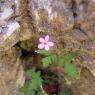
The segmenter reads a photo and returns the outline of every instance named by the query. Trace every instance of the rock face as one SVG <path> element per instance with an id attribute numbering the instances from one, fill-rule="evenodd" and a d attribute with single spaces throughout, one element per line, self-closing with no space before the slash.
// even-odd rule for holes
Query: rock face
<path id="1" fill-rule="evenodd" d="M 21 94 L 18 88 L 22 85 L 23 85 L 25 79 L 24 78 L 24 72 L 23 67 L 22 67 L 20 58 L 21 54 L 21 50 L 17 47 L 12 47 L 19 41 L 20 35 L 20 27 L 19 18 L 17 17 L 21 16 L 21 11 L 22 13 L 21 9 L 23 8 L 20 8 L 22 3 L 21 4 L 20 0 L 0 0 L 0 95 L 22 95 L 22 92 Z"/>
<path id="2" fill-rule="evenodd" d="M 84 69 L 82 73 L 81 78 L 80 80 L 75 82 L 76 83 L 73 83 L 71 87 L 72 95 L 95 95 L 95 87 L 94 80 L 95 82 L 95 77 L 92 76 L 90 72 L 86 69 Z M 90 77 L 89 78 L 89 76 L 90 76 Z"/>
<path id="3" fill-rule="evenodd" d="M 24 80 L 24 72 L 22 67 L 21 62 L 19 59 L 19 58 L 21 54 L 20 49 L 17 47 L 12 47 L 12 48 L 5 52 L 3 51 L 4 52 L 0 52 L 0 95 L 22 95 L 22 93 L 20 93 L 18 88 L 23 84 Z"/>
<path id="4" fill-rule="evenodd" d="M 61 46 L 64 47 L 64 50 L 69 51 L 77 52 L 79 54 L 80 58 L 80 63 L 89 71 L 84 71 L 81 79 L 77 82 L 74 84 L 78 84 L 78 86 L 74 85 L 72 85 L 71 89 L 74 95 L 85 95 L 94 95 L 95 89 L 95 82 L 94 84 L 95 76 L 95 0 L 0 0 L 0 69 L 0 81 L 0 86 L 1 90 L 0 91 L 0 95 L 21 95 L 17 89 L 19 89 L 18 88 L 17 84 L 21 85 L 20 80 L 24 80 L 23 77 L 23 70 L 20 60 L 21 60 L 20 55 L 21 54 L 17 48 L 16 43 L 20 49 L 24 49 L 26 51 L 31 52 L 36 49 L 38 43 L 37 39 L 38 40 L 39 36 L 42 36 L 46 34 L 50 35 L 51 39 L 54 41 L 57 46 Z M 84 78 L 87 73 L 87 78 L 89 79 Z M 12 72 L 12 76 L 8 75 Z M 90 83 L 90 80 L 94 81 Z M 19 68 L 20 74 L 18 71 Z M 89 77 L 91 76 L 91 79 Z"/>
<path id="5" fill-rule="evenodd" d="M 95 58 L 94 55 L 95 48 L 94 44 L 95 40 L 95 24 L 94 26 L 95 20 L 95 2 L 92 0 L 56 0 L 28 0 L 29 4 L 28 3 L 30 14 L 32 18 L 33 23 L 35 27 L 38 32 L 44 32 L 43 35 L 45 34 L 49 34 L 51 36 L 52 40 L 54 40 L 56 44 L 60 46 L 60 45 L 64 45 L 64 48 L 67 50 L 71 50 L 75 52 L 79 52 L 79 54 L 82 58 L 83 59 L 82 62 L 85 67 L 86 65 L 88 69 L 89 67 L 86 63 L 90 64 L 89 63 L 89 62 L 93 64 L 94 65 L 94 63 L 93 63 Z M 89 60 L 90 61 L 85 62 L 88 58 Z M 94 60 L 90 60 L 89 58 L 93 59 Z M 85 56 L 85 60 L 84 58 Z"/>
<path id="6" fill-rule="evenodd" d="M 18 42 L 17 38 L 19 37 L 19 31 L 18 30 L 20 27 L 19 23 L 15 20 L 12 19 L 11 21 L 11 19 L 13 16 L 15 12 L 12 8 L 12 6 L 16 3 L 14 1 L 10 1 L 12 2 L 10 3 L 9 4 L 10 0 L 6 1 L 7 0 L 3 1 L 3 4 L 1 0 L 0 2 L 0 11 L 1 9 L 0 16 L 0 50 L 4 50 L 3 49 L 11 47 L 17 43 L 15 42 Z"/>
<path id="7" fill-rule="evenodd" d="M 56 44 L 56 45 L 60 46 L 64 46 L 65 50 L 67 51 L 71 51 L 79 53 L 80 57 L 80 63 L 90 71 L 89 75 L 89 77 L 91 73 L 93 77 L 92 78 L 93 81 L 95 79 L 95 69 L 94 71 L 95 65 L 95 28 L 95 24 L 94 26 L 95 20 L 95 1 L 93 0 L 55 0 L 28 0 L 29 4 L 29 8 L 30 14 L 33 20 L 32 20 L 38 32 L 44 32 L 41 34 L 49 34 Z M 95 90 L 88 87 L 92 84 L 88 83 L 89 84 L 82 82 L 83 86 L 84 84 L 85 93 L 80 89 L 78 88 L 81 88 L 81 83 L 79 83 L 78 85 L 79 87 L 74 86 L 76 87 L 71 91 L 77 91 L 73 94 L 76 95 L 77 95 L 78 91 L 79 90 L 80 94 L 78 95 L 94 95 L 95 91 Z M 89 93 L 85 91 L 87 90 L 85 89 L 91 89 Z M 84 80 L 88 82 L 90 80 L 82 79 L 82 81 L 85 81 Z M 93 87 L 92 85 L 92 88 L 95 88 L 93 83 Z M 87 87 L 89 88 L 85 88 L 86 87 Z M 85 73 L 87 73 L 86 71 Z"/>
<path id="8" fill-rule="evenodd" d="M 29 5 L 30 15 L 32 16 L 34 24 L 35 24 L 37 29 L 38 29 L 39 33 L 40 31 L 42 32 L 46 32 L 59 31 L 63 31 L 72 29 L 74 24 L 74 20 L 72 11 L 70 11 L 69 7 L 70 6 L 65 4 L 67 4 L 71 1 L 69 0 L 67 0 L 67 3 L 63 0 L 64 1 L 60 0 L 27 0 L 29 1 Z"/>
<path id="9" fill-rule="evenodd" d="M 8 26 L 7 24 L 5 28 L 2 28 L 0 38 L 0 50 L 4 50 L 2 49 L 8 50 L 8 48 L 12 47 L 14 45 L 19 41 L 18 36 L 19 38 L 19 33 L 18 29 L 20 28 L 20 25 L 15 21 L 11 22 L 6 23 L 8 24 Z"/>

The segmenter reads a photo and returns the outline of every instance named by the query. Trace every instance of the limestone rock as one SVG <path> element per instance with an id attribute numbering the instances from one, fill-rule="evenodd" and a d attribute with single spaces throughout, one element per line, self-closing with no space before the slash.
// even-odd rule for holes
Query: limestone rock
<path id="1" fill-rule="evenodd" d="M 1 12 L 0 13 L 0 51 L 4 49 L 5 48 L 9 48 L 11 44 L 12 45 L 15 43 L 13 43 L 15 38 L 17 37 L 13 37 L 12 39 L 12 34 L 14 34 L 14 32 L 18 29 L 19 29 L 20 26 L 19 26 L 18 22 L 14 21 L 9 21 L 9 18 L 10 20 L 12 16 L 13 18 L 14 9 L 13 11 L 12 7 L 14 3 L 12 0 L 10 4 L 9 1 L 10 0 L 6 1 L 8 0 L 4 0 L 0 1 L 0 8 Z M 16 33 L 15 36 L 17 36 Z M 9 37 L 11 37 L 11 41 L 10 38 Z"/>
<path id="2" fill-rule="evenodd" d="M 0 9 L 4 11 L 0 13 L 0 21 L 2 21 L 8 19 L 9 19 L 9 18 L 13 13 L 14 12 L 13 9 L 5 7 L 6 6 L 2 6 L 0 7 L 3 9 Z M 2 8 L 2 7 L 3 7 L 4 8 Z"/>
<path id="3" fill-rule="evenodd" d="M 80 41 L 84 41 L 88 39 L 88 37 L 84 34 L 86 33 L 84 33 L 78 29 L 76 29 L 72 31 L 72 35 L 76 40 Z"/>
<path id="4" fill-rule="evenodd" d="M 18 91 L 17 90 L 19 86 L 23 84 L 24 80 L 23 73 L 24 75 L 23 68 L 20 64 L 21 64 L 20 53 L 18 48 L 14 47 L 12 47 L 16 44 L 26 51 L 31 54 L 31 52 L 37 49 L 38 40 L 40 36 L 49 35 L 51 40 L 54 41 L 55 45 L 60 47 L 63 46 L 65 51 L 73 52 L 71 51 L 78 53 L 80 57 L 79 61 L 82 65 L 82 66 L 86 68 L 90 71 L 89 72 L 84 70 L 81 78 L 78 82 L 76 81 L 74 85 L 72 85 L 71 89 L 74 95 L 94 95 L 95 93 L 95 83 L 94 85 L 95 77 L 95 26 L 95 0 L 0 0 L 0 82 L 0 95 L 20 95 Z M 33 60 L 31 56 L 30 59 L 27 55 L 26 57 L 27 58 L 22 60 L 26 63 L 28 62 L 32 63 Z M 59 67 L 58 71 L 60 72 L 61 69 Z M 60 74 L 63 75 L 63 72 Z M 11 72 L 11 77 L 10 75 Z"/>
<path id="5" fill-rule="evenodd" d="M 18 22 L 15 21 L 11 22 L 11 21 L 7 23 L 8 25 L 4 28 L 2 28 L 0 35 L 0 51 L 5 50 L 3 49 L 7 50 L 14 45 L 19 41 L 19 30 L 20 26 Z"/>
<path id="6" fill-rule="evenodd" d="M 0 26 L 1 28 L 6 26 L 7 24 L 8 19 L 9 19 L 13 16 L 14 10 L 10 7 L 6 6 L 6 4 L 4 3 L 0 3 L 0 11 L 1 9 L 0 16 Z"/>
<path id="7" fill-rule="evenodd" d="M 6 51 L 0 51 L 0 62 L 3 63 L 10 64 L 14 62 L 21 56 L 21 52 L 19 48 L 17 47 L 13 47 L 8 50 Z"/>
<path id="8" fill-rule="evenodd" d="M 30 14 L 33 20 L 33 22 L 38 31 L 44 32 L 59 31 L 66 31 L 72 29 L 74 24 L 74 20 L 72 11 L 70 11 L 69 7 L 67 5 L 70 1 L 71 0 L 67 0 L 68 3 L 66 4 L 65 2 L 67 1 L 65 0 L 66 1 L 62 0 L 64 1 L 60 0 L 28 0 L 29 4 L 29 8 Z"/>
<path id="9" fill-rule="evenodd" d="M 24 8 L 24 4 L 27 4 L 23 2 L 25 2 L 25 0 L 0 0 L 0 4 L 2 4 L 0 6 L 5 5 L 5 7 L 10 8 L 14 10 L 14 14 L 18 16 L 22 14 L 24 10 L 25 6 Z"/>
<path id="10" fill-rule="evenodd" d="M 24 72 L 22 67 L 21 62 L 19 58 L 21 54 L 21 53 L 18 47 L 14 47 L 12 48 L 7 51 L 0 52 L 0 95 L 22 95 L 19 91 L 19 89 L 18 88 L 22 85 L 24 81 L 23 82 L 24 78 Z"/>
<path id="11" fill-rule="evenodd" d="M 23 41 L 20 43 L 19 44 L 22 49 L 29 52 L 35 51 L 37 44 L 37 39 L 38 38 L 34 37 L 28 40 Z"/>
<path id="12" fill-rule="evenodd" d="M 81 31 L 82 29 L 87 37 L 88 35 L 89 40 L 92 39 L 92 41 L 95 37 L 95 24 L 94 26 L 95 20 L 92 20 L 94 21 L 88 24 L 89 25 L 82 24 L 81 27 Z"/>
<path id="13" fill-rule="evenodd" d="M 27 7 L 27 0 L 14 0 L 15 12 L 16 17 L 17 16 L 21 16 L 26 15 L 24 14 L 28 11 L 25 9 L 27 9 L 26 5 Z"/>
<path id="14" fill-rule="evenodd" d="M 20 41 L 31 40 L 29 39 L 33 40 L 31 39 L 34 35 L 35 34 L 33 29 L 33 25 L 32 25 L 29 17 L 25 17 L 21 20 L 21 24 L 19 25 L 21 25 L 20 30 L 21 30 L 20 35 Z"/>
<path id="15" fill-rule="evenodd" d="M 78 23 L 82 25 L 85 24 L 83 25 L 88 25 L 89 24 L 90 26 L 90 22 L 91 22 L 95 21 L 95 17 L 94 19 L 95 15 L 95 2 L 92 1 L 94 0 L 75 0 L 77 5 L 76 6 L 76 12 L 77 18 L 76 16 L 77 22 Z"/>
<path id="16" fill-rule="evenodd" d="M 11 64 L 6 64 L 5 66 L 5 64 L 0 62 L 0 94 L 3 95 L 23 95 L 19 92 L 18 85 L 20 88 L 20 84 L 21 86 L 23 81 L 24 75 L 25 74 L 21 72 L 23 72 L 23 69 L 21 69 L 20 64 L 18 61 L 16 62 L 14 62 L 14 64 L 9 65 Z"/>
<path id="17" fill-rule="evenodd" d="M 94 78 L 92 74 L 91 76 L 91 73 L 86 69 L 84 69 L 81 76 L 81 79 L 73 83 L 73 85 L 71 87 L 72 95 L 95 95 L 95 81 L 94 83 L 95 79 L 95 76 Z"/>

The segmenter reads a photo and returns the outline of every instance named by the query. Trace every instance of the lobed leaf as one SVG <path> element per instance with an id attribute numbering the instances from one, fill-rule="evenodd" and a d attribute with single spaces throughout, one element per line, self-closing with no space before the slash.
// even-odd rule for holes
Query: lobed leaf
<path id="1" fill-rule="evenodd" d="M 54 62 L 57 60 L 57 55 L 51 55 L 51 59 L 53 63 Z"/>
<path id="2" fill-rule="evenodd" d="M 72 61 L 70 60 L 77 58 L 79 56 L 77 54 L 73 53 L 69 53 L 64 55 L 64 60 Z"/>
<path id="3" fill-rule="evenodd" d="M 42 85 L 42 81 L 44 80 L 41 79 L 40 72 L 34 72 L 33 71 L 32 76 L 31 82 L 30 89 L 35 90 L 39 89 L 37 88 L 41 86 L 39 85 Z"/>
<path id="4" fill-rule="evenodd" d="M 66 62 L 64 67 L 64 71 L 69 75 L 75 78 L 79 77 L 79 73 L 76 68 L 75 65 L 68 62 Z"/>
<path id="5" fill-rule="evenodd" d="M 42 50 L 41 49 L 40 54 L 41 54 L 45 56 L 47 56 L 51 55 L 51 52 L 50 51 Z"/>
<path id="6" fill-rule="evenodd" d="M 65 60 L 64 59 L 60 59 L 60 65 L 63 66 L 65 65 Z"/>
<path id="7" fill-rule="evenodd" d="M 49 66 L 52 62 L 51 60 L 51 56 L 47 56 L 49 57 L 46 57 L 42 59 L 43 65 L 45 68 Z"/>

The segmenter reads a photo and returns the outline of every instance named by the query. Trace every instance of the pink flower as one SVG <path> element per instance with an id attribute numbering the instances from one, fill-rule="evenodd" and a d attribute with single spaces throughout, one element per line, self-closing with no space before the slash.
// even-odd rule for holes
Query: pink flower
<path id="1" fill-rule="evenodd" d="M 49 35 L 46 35 L 45 38 L 42 38 L 42 36 L 39 40 L 40 44 L 38 46 L 39 49 L 44 49 L 48 51 L 50 48 L 51 47 L 55 46 L 53 45 L 55 44 L 51 41 L 49 41 Z"/>

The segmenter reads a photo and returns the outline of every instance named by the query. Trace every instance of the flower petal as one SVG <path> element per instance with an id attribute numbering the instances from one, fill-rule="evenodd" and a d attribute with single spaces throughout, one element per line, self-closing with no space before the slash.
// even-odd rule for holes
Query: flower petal
<path id="1" fill-rule="evenodd" d="M 45 50 L 49 51 L 47 50 L 49 50 L 49 46 L 47 45 L 45 45 Z"/>
<path id="2" fill-rule="evenodd" d="M 52 47 L 53 45 L 54 47 L 54 43 L 52 42 L 48 42 L 48 44 L 47 42 L 48 46 Z"/>
<path id="3" fill-rule="evenodd" d="M 39 42 L 44 43 L 45 41 L 45 39 L 41 37 L 40 39 L 39 37 Z"/>
<path id="4" fill-rule="evenodd" d="M 45 41 L 48 42 L 49 40 L 49 35 L 46 35 L 45 37 Z"/>
<path id="5" fill-rule="evenodd" d="M 38 45 L 39 50 L 40 49 L 42 49 L 46 46 L 45 45 L 41 43 L 41 44 Z"/>

